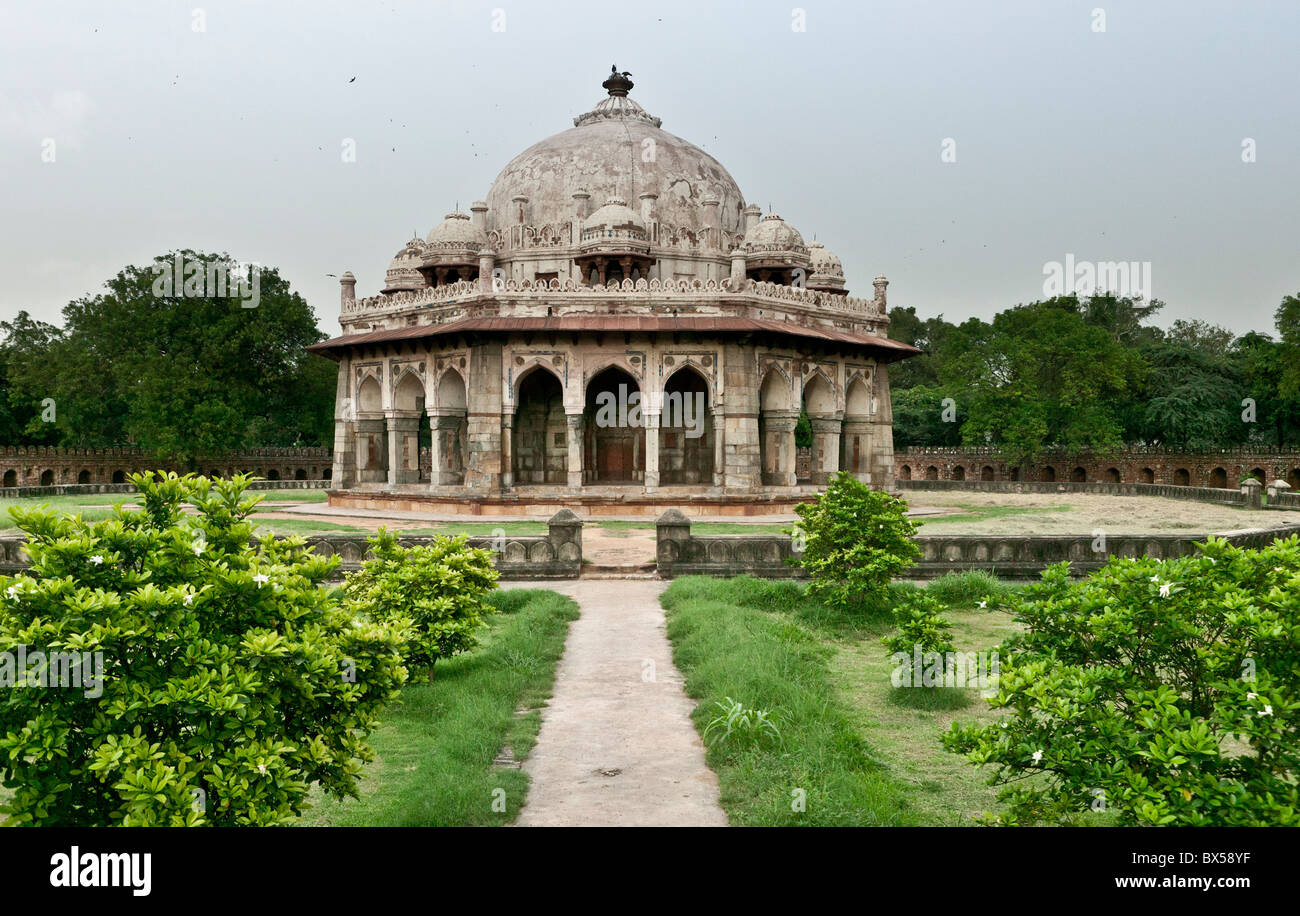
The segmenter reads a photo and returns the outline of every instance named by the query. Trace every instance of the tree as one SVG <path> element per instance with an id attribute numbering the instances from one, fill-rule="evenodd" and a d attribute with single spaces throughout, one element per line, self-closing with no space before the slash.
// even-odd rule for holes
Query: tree
<path id="1" fill-rule="evenodd" d="M 1140 357 L 1105 329 L 1087 322 L 1079 312 L 1077 300 L 1067 297 L 1012 308 L 997 315 L 991 325 L 974 318 L 956 329 L 943 350 L 942 381 L 967 416 L 962 425 L 962 442 L 969 446 L 994 445 L 1010 463 L 1031 461 L 1050 448 L 1061 448 L 1071 453 L 1119 448 L 1123 439 L 1116 408 L 1117 399 L 1140 381 L 1144 371 Z"/>
<path id="2" fill-rule="evenodd" d="M 256 308 L 230 283 L 222 291 L 209 282 L 190 285 L 190 264 L 202 279 L 235 266 L 228 256 L 184 251 L 159 257 L 148 267 L 128 266 L 107 282 L 105 292 L 70 303 L 64 310 L 65 327 L 44 345 L 13 354 L 11 384 L 22 392 L 47 392 L 57 403 L 57 425 L 61 444 L 94 447 L 134 444 L 166 459 L 178 460 L 254 446 L 322 445 L 329 442 L 336 367 L 303 349 L 322 338 L 311 307 L 271 268 L 259 269 Z M 163 285 L 177 258 L 183 259 L 186 276 Z"/>
<path id="3" fill-rule="evenodd" d="M 26 311 L 20 311 L 13 322 L 0 322 L 0 332 L 5 336 L 0 345 L 0 444 L 55 444 L 59 435 L 55 424 L 43 418 L 49 415 L 43 405 L 45 399 L 54 396 L 52 391 L 32 390 L 12 380 L 14 364 L 34 361 L 47 351 L 51 343 L 58 335 L 58 329 L 52 325 L 32 319 Z M 53 411 L 57 419 L 57 401 Z"/>

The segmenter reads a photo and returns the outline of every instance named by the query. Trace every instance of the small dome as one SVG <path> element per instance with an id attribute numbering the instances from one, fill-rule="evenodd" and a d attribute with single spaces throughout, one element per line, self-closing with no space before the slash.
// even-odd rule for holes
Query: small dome
<path id="1" fill-rule="evenodd" d="M 802 235 L 775 212 L 763 216 L 745 235 L 744 244 L 746 248 L 756 250 L 781 250 L 807 253 Z"/>
<path id="2" fill-rule="evenodd" d="M 809 275 L 807 284 L 810 289 L 817 289 L 833 292 L 844 292 L 845 281 L 842 264 L 839 258 L 819 241 L 814 241 L 809 244 Z"/>
<path id="3" fill-rule="evenodd" d="M 813 241 L 809 246 L 810 268 L 814 276 L 844 279 L 842 263 L 839 258 L 819 241 Z"/>
<path id="4" fill-rule="evenodd" d="M 384 293 L 403 291 L 416 290 L 426 287 L 425 279 L 418 269 L 422 261 L 422 244 L 417 237 L 406 244 L 393 258 L 385 274 Z"/>
<path id="5" fill-rule="evenodd" d="M 455 211 L 447 214 L 441 222 L 431 230 L 427 237 L 428 243 L 442 247 L 461 246 L 472 249 L 476 252 L 482 247 L 486 247 L 488 241 L 485 233 L 474 225 L 469 215 L 459 211 Z"/>
<path id="6" fill-rule="evenodd" d="M 617 198 L 609 198 L 605 203 L 588 217 L 584 222 L 584 229 L 605 228 L 612 228 L 623 229 L 632 227 L 644 231 L 644 224 L 638 215 L 627 204 L 624 200 Z"/>

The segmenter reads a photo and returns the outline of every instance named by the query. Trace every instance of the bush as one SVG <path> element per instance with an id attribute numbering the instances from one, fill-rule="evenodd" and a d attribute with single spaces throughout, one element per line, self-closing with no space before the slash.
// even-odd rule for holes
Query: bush
<path id="1" fill-rule="evenodd" d="M 883 638 L 882 642 L 891 654 L 902 653 L 910 659 L 916 649 L 923 653 L 939 653 L 945 656 L 956 651 L 951 638 L 951 623 L 940 614 L 944 606 L 930 594 L 919 591 L 898 603 L 894 610 L 896 632 Z"/>
<path id="2" fill-rule="evenodd" d="M 372 620 L 387 622 L 407 630 L 406 661 L 411 670 L 431 674 L 436 661 L 477 646 L 477 635 L 493 608 L 484 600 L 496 586 L 498 576 L 489 550 L 469 547 L 465 537 L 437 537 L 429 544 L 403 549 L 395 536 L 382 529 L 370 540 L 372 555 L 357 572 L 348 577 L 344 588 L 355 610 Z"/>
<path id="3" fill-rule="evenodd" d="M 38 825 L 261 825 L 289 823 L 298 815 L 311 782 L 333 796 L 355 795 L 360 766 L 373 756 L 366 740 L 380 710 L 405 680 L 398 633 L 388 624 L 359 622 L 339 603 L 337 591 L 320 588 L 338 562 L 310 554 L 301 538 L 256 541 L 248 517 L 258 499 L 243 499 L 247 476 L 224 481 L 151 473 L 131 476 L 140 494 L 140 509 L 117 508 L 110 519 L 94 523 L 44 510 L 10 510 L 28 540 L 31 568 L 23 575 L 0 578 L 0 651 L 9 676 L 14 657 L 24 651 L 29 686 L 0 694 L 0 764 L 5 786 L 14 790 L 10 823 Z M 77 657 L 62 690 L 50 685 L 56 667 L 32 660 L 37 651 Z M 195 516 L 180 511 L 186 499 L 199 511 Z"/>
<path id="4" fill-rule="evenodd" d="M 1297 825 L 1300 821 L 1297 779 L 1300 767 L 1300 542 L 1294 537 L 1259 550 L 1242 549 L 1211 537 L 1196 556 L 1170 560 L 1116 559 L 1084 581 L 1070 582 L 1065 563 L 1052 568 L 1012 604 L 1028 632 L 1008 642 L 1002 660 L 998 694 L 989 701 L 1008 712 L 1004 722 L 984 727 L 953 727 L 944 743 L 976 764 L 996 767 L 991 784 L 1008 786 L 998 796 L 1010 807 L 994 823 L 1073 823 L 1088 811 L 1108 811 L 1123 825 Z"/>
<path id="5" fill-rule="evenodd" d="M 802 540 L 802 549 L 793 560 L 811 575 L 809 592 L 831 606 L 841 609 L 855 608 L 880 601 L 884 596 L 891 579 L 913 565 L 921 554 L 913 539 L 918 529 L 908 518 L 906 502 L 869 486 L 848 473 L 840 473 L 832 478 L 826 490 L 812 504 L 800 503 L 795 510 L 800 518 L 794 533 Z"/>

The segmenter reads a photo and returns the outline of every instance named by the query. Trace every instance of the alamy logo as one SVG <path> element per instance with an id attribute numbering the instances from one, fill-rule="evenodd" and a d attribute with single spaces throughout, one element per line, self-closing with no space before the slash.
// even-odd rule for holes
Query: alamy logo
<path id="1" fill-rule="evenodd" d="M 57 853 L 50 858 L 51 865 L 50 884 L 55 887 L 132 887 L 134 896 L 148 896 L 151 890 L 151 853 L 81 853 L 78 846 L 72 846 L 69 853 Z"/>
<path id="2" fill-rule="evenodd" d="M 87 698 L 95 699 L 102 696 L 104 661 L 103 652 L 28 651 L 28 646 L 19 644 L 15 649 L 0 652 L 0 688 L 81 688 Z"/>
<path id="3" fill-rule="evenodd" d="M 177 253 L 172 261 L 157 260 L 152 267 L 155 278 L 151 289 L 155 297 L 214 298 L 240 298 L 242 308 L 256 308 L 260 302 L 260 265 L 230 261 L 209 263 Z"/>
<path id="4" fill-rule="evenodd" d="M 910 657 L 906 652 L 896 652 L 891 657 L 894 669 L 891 675 L 892 687 L 954 687 L 959 688 L 978 687 L 985 698 L 996 694 L 1000 665 L 998 652 L 923 652 L 918 644 Z"/>
<path id="5" fill-rule="evenodd" d="M 1072 295 L 1087 297 L 1108 293 L 1123 298 L 1150 300 L 1152 296 L 1152 266 L 1150 261 L 1136 262 L 1104 262 L 1076 261 L 1074 254 L 1067 253 L 1064 263 L 1055 261 L 1045 263 L 1043 269 L 1044 280 L 1043 293 L 1050 298 Z"/>
<path id="6" fill-rule="evenodd" d="M 617 393 L 610 390 L 601 391 L 596 396 L 595 424 L 602 428 L 638 428 L 643 426 L 642 400 L 640 391 L 629 391 L 628 384 L 619 384 Z M 685 428 L 686 438 L 695 439 L 704 435 L 705 394 L 699 391 L 691 392 L 670 391 L 663 394 L 663 409 L 661 426 L 668 428 Z"/>

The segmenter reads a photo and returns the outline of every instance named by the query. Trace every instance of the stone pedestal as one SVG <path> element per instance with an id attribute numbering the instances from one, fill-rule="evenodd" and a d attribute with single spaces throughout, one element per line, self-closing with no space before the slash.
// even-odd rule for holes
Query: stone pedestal
<path id="1" fill-rule="evenodd" d="M 839 469 L 841 418 L 834 416 L 811 417 L 810 422 L 814 438 L 812 455 L 813 461 L 811 476 L 813 484 L 821 486 L 827 484 L 829 480 Z"/>
<path id="2" fill-rule="evenodd" d="M 1252 478 L 1247 478 L 1241 482 L 1241 491 L 1245 498 L 1246 507 L 1252 509 L 1261 509 L 1263 506 L 1262 494 L 1263 490 L 1263 486 L 1261 482 Z"/>

